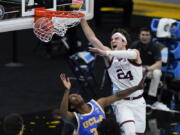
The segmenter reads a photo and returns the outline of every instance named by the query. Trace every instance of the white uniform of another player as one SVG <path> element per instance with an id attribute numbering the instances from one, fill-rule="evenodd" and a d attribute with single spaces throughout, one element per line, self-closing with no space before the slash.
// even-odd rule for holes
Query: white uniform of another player
<path id="1" fill-rule="evenodd" d="M 108 69 L 109 75 L 114 86 L 113 87 L 113 93 L 126 89 L 130 87 L 138 85 L 138 84 L 142 78 L 142 66 L 133 65 L 128 59 L 130 59 L 134 61 L 136 61 L 136 63 L 142 63 L 139 52 L 138 50 L 127 50 L 126 51 L 128 42 L 125 36 L 127 33 L 122 31 L 120 32 L 115 32 L 111 37 L 110 48 L 104 45 L 103 44 L 95 35 L 95 34 L 89 26 L 86 20 L 81 20 L 81 25 L 85 34 L 88 39 L 92 44 L 95 48 L 89 48 L 90 50 L 91 51 L 101 56 L 104 56 L 106 60 L 111 61 L 112 61 L 110 68 Z M 122 126 L 122 131 L 124 131 L 125 132 L 121 134 L 129 135 L 144 134 L 145 128 L 145 115 L 146 107 L 144 98 L 142 97 L 143 91 L 144 90 L 140 90 L 130 95 L 131 100 L 126 100 L 124 99 L 113 104 L 113 108 L 117 118 L 117 120 Z M 115 56 L 113 59 L 111 57 Z M 124 58 L 122 59 L 117 59 L 119 58 Z"/>
<path id="2" fill-rule="evenodd" d="M 142 94 L 143 94 L 143 90 L 139 90 L 129 95 L 129 97 L 122 100 L 118 101 L 113 104 L 113 109 L 116 116 L 117 121 L 120 123 L 121 129 L 123 135 L 126 133 L 126 135 L 133 135 L 130 133 L 136 132 L 136 134 L 142 134 L 145 132 L 146 122 L 146 118 L 145 114 L 146 108 L 146 104 Z M 136 85 L 141 81 L 143 75 L 142 74 L 142 68 L 141 64 L 137 64 L 131 61 L 126 58 L 121 58 L 121 59 L 114 57 L 113 56 L 112 61 L 110 67 L 108 68 L 108 72 L 110 77 L 113 84 L 113 93 L 116 93 L 123 90 Z M 133 125 L 131 124 L 135 124 L 135 126 Z"/>

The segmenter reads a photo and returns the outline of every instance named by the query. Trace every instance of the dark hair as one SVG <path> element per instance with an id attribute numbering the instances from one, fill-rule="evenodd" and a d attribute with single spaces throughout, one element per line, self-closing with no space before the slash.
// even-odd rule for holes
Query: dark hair
<path id="1" fill-rule="evenodd" d="M 3 121 L 3 129 L 6 134 L 14 135 L 18 134 L 21 130 L 24 122 L 23 123 L 23 118 L 18 114 L 16 113 L 12 113 L 14 114 L 11 114 L 5 117 Z"/>
<path id="2" fill-rule="evenodd" d="M 97 129 L 99 135 L 120 135 L 120 131 L 119 124 L 117 123 L 115 118 L 109 118 L 111 117 L 104 119 L 103 120 L 98 126 Z"/>
<path id="3" fill-rule="evenodd" d="M 112 32 L 111 36 L 117 32 L 118 32 L 124 35 L 127 41 L 127 47 L 126 45 L 127 49 L 131 43 L 131 39 L 130 36 L 126 30 L 119 28 L 115 29 L 112 31 Z"/>
<path id="4" fill-rule="evenodd" d="M 142 27 L 141 29 L 140 27 L 139 33 L 141 33 L 143 31 L 150 32 L 151 34 L 151 30 L 150 29 L 146 27 Z"/>

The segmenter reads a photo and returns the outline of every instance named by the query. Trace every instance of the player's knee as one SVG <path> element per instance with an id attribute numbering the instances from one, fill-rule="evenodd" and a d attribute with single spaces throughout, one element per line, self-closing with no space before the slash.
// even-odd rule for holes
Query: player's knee
<path id="1" fill-rule="evenodd" d="M 123 124 L 121 128 L 122 128 L 122 131 L 123 135 L 136 135 L 135 127 L 135 123 L 133 122 L 128 122 L 124 124 Z"/>
<path id="2" fill-rule="evenodd" d="M 131 131 L 126 131 L 125 130 L 124 135 L 136 135 L 136 133 Z"/>
<path id="3" fill-rule="evenodd" d="M 163 73 L 159 70 L 154 70 L 153 73 L 153 77 L 156 78 L 160 78 L 162 74 Z"/>

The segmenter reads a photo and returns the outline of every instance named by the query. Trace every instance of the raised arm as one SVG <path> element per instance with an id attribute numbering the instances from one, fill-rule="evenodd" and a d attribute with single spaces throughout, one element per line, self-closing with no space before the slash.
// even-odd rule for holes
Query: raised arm
<path id="1" fill-rule="evenodd" d="M 111 96 L 101 98 L 96 101 L 100 104 L 100 106 L 104 108 L 105 106 L 109 105 L 114 102 L 122 99 L 126 97 L 137 90 L 145 88 L 144 87 L 144 82 L 146 78 L 146 74 L 148 73 L 145 73 L 142 79 L 138 85 L 127 89 L 123 91 L 121 91 Z"/>
<path id="2" fill-rule="evenodd" d="M 137 58 L 139 54 L 139 53 L 136 49 L 130 50 L 114 50 L 106 51 L 98 48 L 94 48 L 90 47 L 89 48 L 90 51 L 95 53 L 101 56 L 111 56 L 119 58 L 124 58 L 133 59 L 137 59 Z"/>
<path id="3" fill-rule="evenodd" d="M 91 42 L 94 47 L 99 48 L 103 50 L 109 50 L 111 49 L 103 45 L 101 41 L 97 38 L 95 34 L 90 27 L 85 19 L 81 19 L 81 26 L 86 37 L 89 41 L 90 42 Z"/>
<path id="4" fill-rule="evenodd" d="M 98 55 L 108 57 L 114 57 L 121 58 L 125 58 L 133 60 L 135 60 L 136 63 L 141 64 L 142 62 L 140 56 L 139 51 L 135 49 L 127 50 L 101 50 L 103 49 L 89 47 L 89 50 L 92 52 L 96 53 Z"/>
<path id="5" fill-rule="evenodd" d="M 60 74 L 60 78 L 65 88 L 64 95 L 61 102 L 60 107 L 60 115 L 65 118 L 69 120 L 72 120 L 74 118 L 74 114 L 73 113 L 68 111 L 68 103 L 69 95 L 71 87 L 71 83 L 69 78 L 64 75 L 66 74 Z"/>

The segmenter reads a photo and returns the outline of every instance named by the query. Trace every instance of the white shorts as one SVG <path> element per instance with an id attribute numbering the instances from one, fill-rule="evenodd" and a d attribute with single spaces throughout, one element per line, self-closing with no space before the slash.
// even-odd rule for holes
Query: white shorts
<path id="1" fill-rule="evenodd" d="M 136 133 L 143 133 L 145 132 L 146 124 L 146 103 L 143 97 L 141 97 L 141 98 L 133 100 L 121 100 L 114 103 L 113 103 L 112 107 L 114 111 L 117 121 L 120 125 L 126 124 L 128 122 L 134 122 L 135 124 Z"/>

